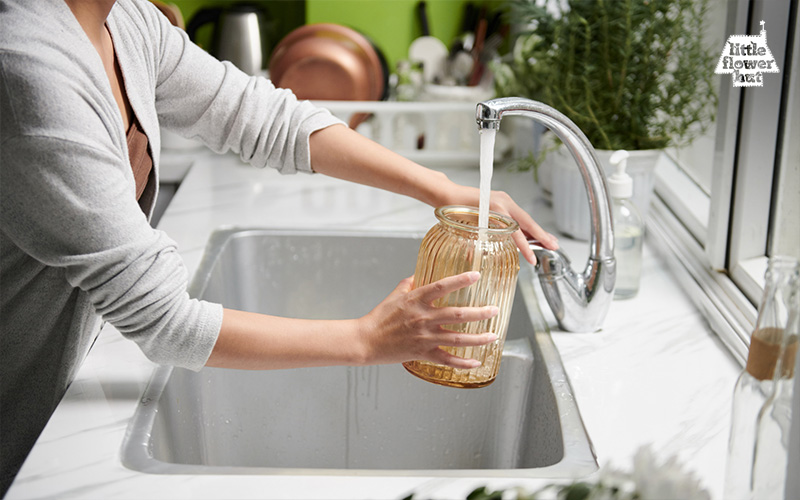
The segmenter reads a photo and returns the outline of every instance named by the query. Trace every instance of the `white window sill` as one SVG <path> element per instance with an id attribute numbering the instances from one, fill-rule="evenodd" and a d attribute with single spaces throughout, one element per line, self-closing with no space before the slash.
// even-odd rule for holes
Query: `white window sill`
<path id="1" fill-rule="evenodd" d="M 656 168 L 655 194 L 647 220 L 648 234 L 662 251 L 670 268 L 686 292 L 704 314 L 712 329 L 731 352 L 742 364 L 746 360 L 750 337 L 757 315 L 757 309 L 753 304 L 758 302 L 763 286 L 763 277 L 767 261 L 766 257 L 743 262 L 734 268 L 735 278 L 746 284 L 745 291 L 741 290 L 726 273 L 715 270 L 710 263 L 703 246 L 708 220 L 709 197 L 686 176 L 670 157 L 663 154 Z"/>

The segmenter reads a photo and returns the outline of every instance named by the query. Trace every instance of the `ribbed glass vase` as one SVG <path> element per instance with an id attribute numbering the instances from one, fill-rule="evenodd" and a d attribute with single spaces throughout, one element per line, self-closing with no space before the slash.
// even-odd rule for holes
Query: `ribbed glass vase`
<path id="1" fill-rule="evenodd" d="M 511 235 L 518 229 L 517 223 L 505 216 L 490 211 L 489 229 L 478 229 L 478 209 L 464 206 L 443 206 L 434 211 L 439 223 L 430 229 L 421 243 L 415 272 L 414 287 L 420 287 L 447 277 L 474 270 L 481 272 L 480 280 L 470 286 L 449 294 L 433 303 L 436 307 L 496 305 L 499 309 L 499 315 L 484 321 L 445 325 L 444 329 L 475 334 L 490 332 L 497 335 L 498 341 L 480 347 L 441 347 L 456 356 L 477 359 L 483 363 L 480 367 L 472 369 L 457 369 L 425 361 L 413 361 L 404 363 L 405 368 L 413 374 L 432 383 L 459 388 L 478 388 L 492 383 L 498 374 L 502 352 L 515 292 L 519 265 L 518 250 Z"/>

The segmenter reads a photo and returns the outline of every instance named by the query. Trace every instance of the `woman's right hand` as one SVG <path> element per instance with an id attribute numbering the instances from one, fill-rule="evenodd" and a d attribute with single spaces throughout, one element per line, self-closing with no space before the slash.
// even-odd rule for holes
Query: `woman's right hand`
<path id="1" fill-rule="evenodd" d="M 494 333 L 472 334 L 457 332 L 445 329 L 443 325 L 485 320 L 498 314 L 497 306 L 471 307 L 433 307 L 434 301 L 450 293 L 473 284 L 480 278 L 479 272 L 468 272 L 445 278 L 413 290 L 413 278 L 403 279 L 391 294 L 369 313 L 358 321 L 360 326 L 359 340 L 363 349 L 363 364 L 376 364 L 395 363 L 416 360 L 424 360 L 456 368 L 475 368 L 481 365 L 479 361 L 456 356 L 445 351 L 440 346 L 464 347 L 485 345 L 498 339 Z"/>

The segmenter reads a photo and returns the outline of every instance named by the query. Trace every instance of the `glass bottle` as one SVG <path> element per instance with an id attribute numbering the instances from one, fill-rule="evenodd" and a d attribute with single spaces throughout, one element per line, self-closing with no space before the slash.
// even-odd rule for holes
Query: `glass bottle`
<path id="1" fill-rule="evenodd" d="M 499 339 L 491 344 L 475 347 L 442 347 L 456 356 L 477 359 L 483 364 L 473 369 L 457 369 L 421 360 L 404 363 L 404 367 L 413 374 L 429 382 L 452 387 L 467 388 L 483 387 L 494 381 L 499 370 L 504 342 L 514 297 L 519 266 L 518 250 L 511 236 L 518 228 L 517 222 L 505 216 L 490 211 L 488 228 L 478 229 L 478 209 L 464 206 L 445 206 L 434 210 L 439 223 L 429 230 L 420 246 L 413 285 L 419 287 L 449 276 L 475 270 L 480 271 L 481 278 L 472 285 L 449 294 L 434 302 L 435 307 L 496 305 L 500 313 L 488 320 L 443 326 L 449 330 L 477 334 L 489 332 L 496 334 Z"/>
<path id="2" fill-rule="evenodd" d="M 786 357 L 791 352 L 786 348 L 792 343 L 787 341 L 792 335 L 791 329 L 796 320 L 789 317 L 794 295 L 792 290 L 796 289 L 800 266 L 796 259 L 785 257 L 773 257 L 768 263 L 764 290 L 751 340 L 745 369 L 738 378 L 734 391 L 731 426 L 726 469 L 724 498 L 761 500 L 753 492 L 759 418 L 759 414 L 775 390 L 775 377 L 782 378 L 785 371 L 792 365 Z M 796 331 L 794 345 L 796 350 Z"/>
<path id="3" fill-rule="evenodd" d="M 784 493 L 786 481 L 789 450 L 789 441 L 792 418 L 792 407 L 794 388 L 794 372 L 800 326 L 800 281 L 795 273 L 794 284 L 790 286 L 787 325 L 783 332 L 778 359 L 773 377 L 772 391 L 758 414 L 756 429 L 756 440 L 754 454 L 753 481 L 753 498 L 768 500 L 789 498 Z"/>
<path id="4" fill-rule="evenodd" d="M 614 298 L 619 299 L 633 298 L 638 292 L 640 284 L 644 230 L 644 222 L 638 210 L 631 200 L 633 193 L 633 180 L 626 172 L 626 165 L 629 154 L 626 150 L 614 151 L 609 160 L 611 164 L 616 170 L 608 179 L 608 188 L 612 203 L 612 217 L 614 229 L 616 266 L 617 271 Z"/>

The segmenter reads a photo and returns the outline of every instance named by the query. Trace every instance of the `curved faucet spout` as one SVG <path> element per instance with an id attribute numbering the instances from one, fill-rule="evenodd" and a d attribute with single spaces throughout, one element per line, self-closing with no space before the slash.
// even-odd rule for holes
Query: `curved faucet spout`
<path id="1" fill-rule="evenodd" d="M 544 294 L 561 328 L 568 331 L 594 331 L 600 328 L 613 298 L 616 273 L 616 265 L 614 255 L 614 239 L 610 201 L 603 172 L 599 165 L 592 145 L 580 129 L 563 114 L 551 107 L 539 102 L 522 98 L 511 97 L 495 99 L 479 103 L 476 110 L 476 121 L 480 129 L 499 129 L 501 119 L 507 115 L 520 115 L 529 117 L 552 130 L 566 146 L 576 161 L 585 185 L 591 213 L 591 224 L 590 253 L 586 267 L 582 273 L 573 272 L 569 260 L 563 252 L 544 249 L 534 242 L 530 243 L 537 257 L 537 269 Z"/>

